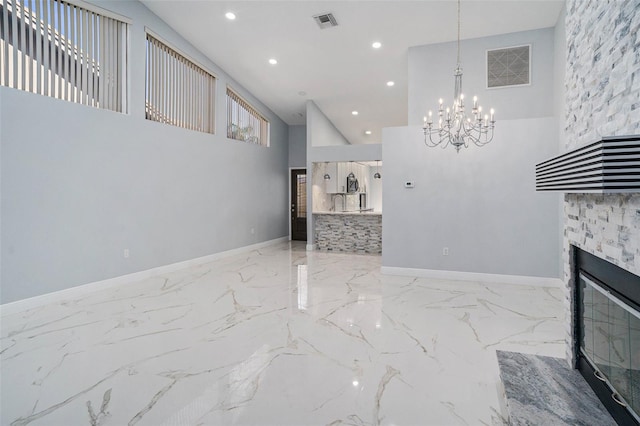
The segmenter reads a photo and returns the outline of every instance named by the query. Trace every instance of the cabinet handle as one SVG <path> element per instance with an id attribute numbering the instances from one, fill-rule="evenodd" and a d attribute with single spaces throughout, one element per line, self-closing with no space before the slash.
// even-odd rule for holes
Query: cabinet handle
<path id="1" fill-rule="evenodd" d="M 606 379 L 602 374 L 602 373 L 597 370 L 594 370 L 594 376 L 601 381 L 605 382 L 606 380 Z"/>
<path id="2" fill-rule="evenodd" d="M 612 399 L 620 405 L 624 407 L 628 407 L 626 406 L 628 405 L 619 399 L 619 394 L 616 392 L 615 391 L 612 395 Z"/>

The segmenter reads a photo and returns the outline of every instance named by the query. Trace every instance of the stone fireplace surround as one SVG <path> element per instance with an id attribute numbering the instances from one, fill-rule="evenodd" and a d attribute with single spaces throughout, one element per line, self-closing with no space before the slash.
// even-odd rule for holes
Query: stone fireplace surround
<path id="1" fill-rule="evenodd" d="M 575 342 L 573 316 L 574 308 L 574 285 L 572 274 L 573 263 L 571 253 L 572 245 L 614 264 L 636 275 L 640 275 L 640 222 L 640 195 L 625 195 L 617 194 L 607 195 L 585 194 L 565 194 L 565 203 L 564 248 L 563 252 L 564 262 L 566 329 L 566 358 L 571 366 L 575 366 L 574 348 Z"/>
<path id="2" fill-rule="evenodd" d="M 640 32 L 640 14 L 637 10 L 639 0 L 567 0 L 564 25 L 566 40 L 564 88 L 564 131 L 561 137 L 565 142 L 563 151 L 569 151 L 596 141 L 603 136 L 612 136 L 640 134 L 640 44 L 637 37 Z M 564 199 L 563 263 L 564 267 L 566 327 L 566 357 L 570 364 L 575 365 L 574 355 L 573 292 L 571 279 L 570 246 L 575 246 L 635 274 L 640 276 L 640 194 L 565 194 Z"/>

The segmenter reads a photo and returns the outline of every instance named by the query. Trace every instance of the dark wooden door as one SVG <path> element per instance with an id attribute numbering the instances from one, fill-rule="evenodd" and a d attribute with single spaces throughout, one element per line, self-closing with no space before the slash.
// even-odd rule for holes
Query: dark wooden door
<path id="1" fill-rule="evenodd" d="M 291 239 L 296 240 L 307 241 L 307 178 L 305 169 L 295 169 L 291 171 Z"/>

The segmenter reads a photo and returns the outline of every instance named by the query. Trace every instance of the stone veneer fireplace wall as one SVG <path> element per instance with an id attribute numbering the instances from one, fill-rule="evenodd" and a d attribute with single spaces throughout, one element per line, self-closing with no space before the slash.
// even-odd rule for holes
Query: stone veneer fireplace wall
<path id="1" fill-rule="evenodd" d="M 640 134 L 640 16 L 638 0 L 567 0 L 565 24 L 566 36 L 565 115 L 564 140 L 568 151 L 598 140 L 603 136 Z M 573 350 L 573 284 L 571 280 L 570 245 L 574 245 L 640 276 L 640 194 L 624 195 L 566 194 L 564 200 L 564 241 L 563 250 L 564 278 L 566 286 L 567 348 L 567 360 L 573 365 L 575 361 Z"/>

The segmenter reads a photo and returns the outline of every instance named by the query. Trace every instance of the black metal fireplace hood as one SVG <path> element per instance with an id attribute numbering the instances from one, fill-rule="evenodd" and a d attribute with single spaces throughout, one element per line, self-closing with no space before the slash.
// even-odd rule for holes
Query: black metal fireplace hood
<path id="1" fill-rule="evenodd" d="M 640 192 L 640 135 L 604 137 L 599 141 L 545 161 L 536 165 L 536 191 L 555 191 L 569 193 L 596 193 L 600 194 L 617 193 L 629 193 Z"/>

